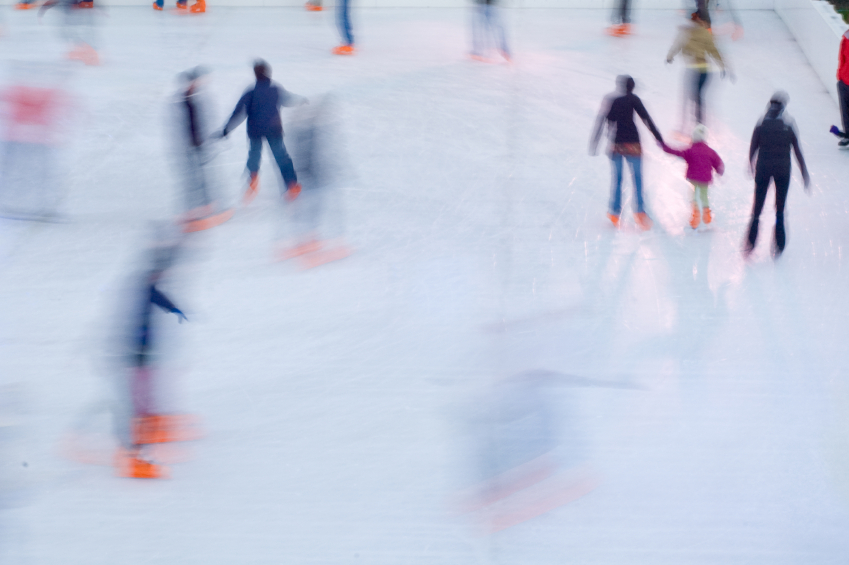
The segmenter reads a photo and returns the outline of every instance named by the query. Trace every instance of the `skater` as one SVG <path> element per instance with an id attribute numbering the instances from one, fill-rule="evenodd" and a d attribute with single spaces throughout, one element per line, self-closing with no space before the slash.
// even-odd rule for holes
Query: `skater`
<path id="1" fill-rule="evenodd" d="M 41 5 L 38 14 L 39 21 L 43 18 L 45 12 L 55 6 L 62 6 L 64 20 L 62 28 L 64 37 L 73 46 L 66 56 L 69 60 L 78 60 L 89 66 L 95 66 L 100 64 L 99 56 L 94 44 L 94 27 L 92 14 L 83 8 L 80 2 L 76 0 L 48 0 Z"/>
<path id="2" fill-rule="evenodd" d="M 135 307 L 132 313 L 129 340 L 130 349 L 126 365 L 129 380 L 126 390 L 126 402 L 131 408 L 131 416 L 117 418 L 116 429 L 121 446 L 116 457 L 116 465 L 119 476 L 138 478 L 156 478 L 164 476 L 164 468 L 144 459 L 142 452 L 145 445 L 177 440 L 181 432 L 176 428 L 174 419 L 162 415 L 155 394 L 154 381 L 155 377 L 156 341 L 154 306 L 166 312 L 175 313 L 180 324 L 187 319 L 183 312 L 166 296 L 156 286 L 173 265 L 179 249 L 179 244 L 170 242 L 154 249 L 148 270 L 143 274 Z"/>
<path id="3" fill-rule="evenodd" d="M 690 98 L 695 105 L 695 118 L 697 123 L 704 123 L 704 89 L 709 80 L 711 71 L 708 59 L 712 58 L 720 68 L 721 77 L 725 77 L 726 65 L 721 54 L 715 44 L 713 36 L 709 29 L 709 25 L 698 12 L 693 12 L 691 16 L 692 24 L 681 28 L 679 34 L 668 53 L 666 63 L 672 63 L 676 55 L 681 51 L 686 58 L 689 75 L 687 79 L 691 87 Z"/>
<path id="4" fill-rule="evenodd" d="M 192 6 L 188 6 L 187 0 L 177 0 L 176 5 L 176 9 L 178 12 L 199 13 L 205 13 L 206 9 L 205 0 L 196 0 Z M 152 5 L 153 9 L 157 11 L 164 11 L 164 0 L 155 0 Z"/>
<path id="5" fill-rule="evenodd" d="M 499 53 L 508 63 L 511 59 L 511 54 L 507 43 L 505 30 L 501 20 L 499 8 L 496 4 L 498 0 L 475 0 L 475 5 L 472 17 L 472 50 L 470 55 L 472 59 L 480 61 L 487 61 L 486 54 L 489 49 L 490 39 L 494 39 Z"/>
<path id="6" fill-rule="evenodd" d="M 766 114 L 754 129 L 749 152 L 749 161 L 755 180 L 755 192 L 750 225 L 744 247 L 744 254 L 747 258 L 754 249 L 758 235 L 759 217 L 763 208 L 770 181 L 774 181 L 775 191 L 776 220 L 773 245 L 773 254 L 777 257 L 784 251 L 786 239 L 784 221 L 784 211 L 790 179 L 791 167 L 790 149 L 793 150 L 803 177 L 805 189 L 809 191 L 810 177 L 801 151 L 794 120 L 784 112 L 790 97 L 784 92 L 779 90 L 771 97 Z"/>
<path id="7" fill-rule="evenodd" d="M 0 215 L 18 219 L 48 221 L 59 219 L 59 207 L 62 197 L 62 171 L 58 170 L 60 161 L 59 157 L 64 130 L 68 129 L 67 115 L 71 107 L 67 94 L 62 87 L 63 77 L 35 67 L 22 72 L 13 68 L 13 73 L 21 73 L 14 83 L 0 91 L 0 137 L 2 176 L 0 180 Z"/>
<path id="8" fill-rule="evenodd" d="M 596 127 L 590 143 L 590 154 L 595 156 L 605 124 L 611 137 L 610 157 L 612 168 L 612 183 L 608 217 L 617 228 L 620 224 L 621 202 L 621 190 L 623 171 L 623 160 L 628 162 L 632 172 L 635 194 L 635 218 L 639 227 L 644 230 L 650 229 L 652 223 L 645 211 L 642 192 L 641 159 L 642 153 L 639 134 L 634 119 L 634 112 L 640 117 L 657 141 L 663 143 L 663 139 L 639 97 L 633 94 L 635 82 L 631 76 L 622 75 L 616 78 L 618 90 L 606 98 L 598 118 Z"/>
<path id="9" fill-rule="evenodd" d="M 629 35 L 631 31 L 630 27 L 630 6 L 631 0 L 619 0 L 619 4 L 617 8 L 614 9 L 613 24 L 608 31 L 610 35 L 622 37 L 621 36 Z"/>
<path id="10" fill-rule="evenodd" d="M 238 102 L 231 116 L 220 135 L 225 137 L 247 117 L 247 132 L 250 144 L 247 166 L 250 177 L 249 185 L 244 198 L 245 205 L 254 199 L 258 191 L 258 173 L 261 159 L 263 138 L 267 141 L 280 170 L 286 188 L 283 192 L 288 200 L 293 200 L 300 192 L 300 188 L 292 161 L 287 152 L 283 140 L 283 130 L 279 110 L 281 106 L 287 107 L 307 104 L 307 99 L 289 92 L 271 81 L 271 67 L 263 60 L 257 59 L 253 68 L 256 80 L 255 86 L 245 92 Z"/>
<path id="11" fill-rule="evenodd" d="M 841 138 L 837 145 L 840 147 L 845 147 L 849 146 L 849 29 L 842 36 L 839 49 L 837 77 L 837 88 L 843 128 L 842 132 L 834 132 L 836 128 L 832 128 L 832 133 L 836 133 Z"/>
<path id="12" fill-rule="evenodd" d="M 350 4 L 351 0 L 339 0 L 336 8 L 337 16 L 337 23 L 341 37 L 342 44 L 333 49 L 332 53 L 338 55 L 352 55 L 355 53 L 354 40 L 352 33 L 350 17 Z"/>
<path id="13" fill-rule="evenodd" d="M 204 84 L 208 71 L 202 67 L 197 67 L 184 73 L 180 76 L 183 86 L 178 93 L 175 105 L 176 122 L 179 126 L 177 155 L 183 161 L 182 165 L 185 194 L 184 230 L 188 232 L 206 229 L 224 222 L 232 216 L 232 209 L 222 210 L 213 193 L 210 176 L 207 170 L 211 155 L 208 131 L 209 115 L 204 93 Z"/>
<path id="14" fill-rule="evenodd" d="M 692 203 L 693 210 L 690 222 L 690 226 L 695 230 L 699 225 L 702 218 L 705 224 L 711 224 L 712 216 L 708 199 L 708 188 L 712 180 L 712 174 L 714 170 L 721 176 L 724 172 L 724 165 L 717 153 L 706 144 L 707 128 L 700 123 L 694 130 L 692 137 L 693 144 L 688 148 L 683 150 L 675 150 L 664 144 L 660 144 L 665 152 L 683 158 L 687 164 L 686 180 L 692 184 L 694 189 Z M 699 201 L 702 208 L 700 214 Z"/>
<path id="15" fill-rule="evenodd" d="M 295 203 L 289 207 L 290 221 L 285 223 L 291 232 L 279 248 L 277 258 L 283 260 L 298 258 L 301 268 L 309 268 L 346 257 L 352 253 L 342 239 L 343 227 L 341 206 L 339 194 L 334 190 L 342 176 L 340 171 L 341 149 L 337 141 L 334 104 L 330 96 L 325 96 L 316 103 L 304 106 L 297 110 L 287 130 L 302 192 Z"/>

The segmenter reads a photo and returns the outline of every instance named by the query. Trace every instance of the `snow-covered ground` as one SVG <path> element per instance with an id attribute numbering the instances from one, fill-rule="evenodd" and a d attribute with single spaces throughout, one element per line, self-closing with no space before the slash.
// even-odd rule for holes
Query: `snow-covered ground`
<path id="1" fill-rule="evenodd" d="M 662 153 L 643 129 L 645 190 L 655 229 L 637 232 L 626 200 L 626 225 L 617 233 L 605 219 L 610 173 L 607 158 L 588 156 L 587 145 L 598 108 L 619 73 L 631 74 L 650 113 L 672 145 L 680 120 L 682 63 L 664 64 L 682 14 L 660 11 L 639 13 L 634 37 L 607 37 L 607 11 L 513 10 L 505 15 L 515 60 L 510 66 L 468 60 L 468 13 L 464 10 L 373 9 L 354 12 L 358 55 L 334 59 L 333 12 L 212 8 L 204 17 L 183 17 L 142 8 L 113 8 L 98 16 L 99 68 L 68 64 L 63 85 L 74 101 L 63 159 L 63 223 L 0 222 L 0 434 L 0 562 L 12 564 L 314 564 L 845 563 L 849 552 L 849 332 L 842 249 L 847 240 L 846 159 L 827 130 L 839 112 L 778 17 L 773 12 L 741 12 L 746 37 L 721 42 L 736 71 L 736 84 L 714 78 L 709 102 L 711 142 L 726 162 L 727 174 L 711 189 L 714 228 L 695 233 L 688 227 L 689 193 L 682 162 Z M 164 316 L 169 402 L 202 418 L 205 438 L 165 455 L 172 478 L 155 482 L 116 478 L 104 450 L 94 466 L 68 457 L 68 435 L 83 421 L 94 449 L 107 449 L 114 372 L 107 359 L 116 352 L 111 334 L 125 309 L 122 285 L 137 267 L 152 223 L 178 211 L 179 181 L 170 156 L 167 104 L 177 73 L 201 62 L 213 69 L 210 86 L 220 124 L 252 78 L 250 63 L 258 55 L 270 61 L 276 81 L 312 99 L 330 91 L 338 98 L 345 176 L 336 193 L 351 257 L 307 271 L 274 260 L 274 238 L 286 227 L 272 162 L 266 155 L 259 198 L 221 227 L 190 237 L 190 257 L 166 288 L 188 314 L 188 325 Z M 754 191 L 746 170 L 749 137 L 773 90 L 787 89 L 812 177 L 812 194 L 805 194 L 795 171 L 788 202 L 788 247 L 777 264 L 769 256 L 772 197 L 767 202 L 758 249 L 748 265 L 739 254 Z M 40 27 L 33 12 L 5 12 L 0 60 L 34 65 L 60 61 L 64 53 L 54 10 Z M 244 187 L 244 129 L 223 140 L 214 166 L 222 193 L 235 203 Z M 501 490 L 481 486 L 498 473 Z M 469 490 L 501 499 L 483 502 Z"/>

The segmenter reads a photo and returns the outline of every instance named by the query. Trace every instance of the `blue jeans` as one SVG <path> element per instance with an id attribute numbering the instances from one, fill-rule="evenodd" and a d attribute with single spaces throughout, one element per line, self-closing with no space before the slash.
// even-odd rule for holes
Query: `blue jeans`
<path id="1" fill-rule="evenodd" d="M 291 184 L 297 182 L 297 178 L 292 160 L 288 154 L 284 145 L 282 136 L 265 136 L 266 139 L 279 168 L 284 181 L 285 186 L 283 190 Z M 247 168 L 250 173 L 254 174 L 258 172 L 261 158 L 263 137 L 249 137 L 250 145 L 249 153 L 247 163 Z"/>
<path id="2" fill-rule="evenodd" d="M 619 215 L 621 211 L 621 192 L 623 173 L 623 159 L 627 161 L 632 171 L 635 193 L 635 211 L 638 213 L 644 213 L 644 205 L 642 193 L 641 164 L 641 157 L 637 156 L 624 156 L 618 153 L 614 153 L 610 156 L 613 167 L 613 180 L 611 189 L 610 210 L 612 214 Z"/>
<path id="3" fill-rule="evenodd" d="M 476 5 L 472 23 L 472 53 L 475 55 L 482 55 L 487 46 L 490 34 L 493 36 L 499 50 L 505 55 L 509 55 L 509 50 L 506 39 L 506 34 L 498 13 L 498 8 L 491 4 L 480 4 Z"/>
<path id="4" fill-rule="evenodd" d="M 337 22 L 342 40 L 345 45 L 354 45 L 354 40 L 351 29 L 350 16 L 350 0 L 340 0 L 336 8 L 337 14 Z"/>

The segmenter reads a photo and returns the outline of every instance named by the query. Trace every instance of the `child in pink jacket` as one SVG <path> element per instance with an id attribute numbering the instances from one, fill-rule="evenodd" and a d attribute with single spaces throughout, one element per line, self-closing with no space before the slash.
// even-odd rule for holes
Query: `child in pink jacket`
<path id="1" fill-rule="evenodd" d="M 709 206 L 707 189 L 712 180 L 713 169 L 721 176 L 724 171 L 724 165 L 718 154 L 704 142 L 707 135 L 707 128 L 700 123 L 694 130 L 692 138 L 693 143 L 689 148 L 682 150 L 675 150 L 662 143 L 661 146 L 666 153 L 682 157 L 687 163 L 686 179 L 694 186 L 693 205 L 693 211 L 690 224 L 693 229 L 699 227 L 701 217 L 706 225 L 713 221 Z M 701 200 L 702 212 L 698 207 Z"/>

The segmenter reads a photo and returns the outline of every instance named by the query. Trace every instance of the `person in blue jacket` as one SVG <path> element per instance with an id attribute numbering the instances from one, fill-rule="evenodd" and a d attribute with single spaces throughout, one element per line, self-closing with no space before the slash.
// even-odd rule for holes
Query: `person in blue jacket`
<path id="1" fill-rule="evenodd" d="M 250 144 L 247 166 L 250 176 L 250 182 L 244 198 L 245 204 L 249 203 L 258 193 L 258 174 L 261 157 L 263 138 L 267 141 L 280 170 L 285 186 L 283 192 L 288 199 L 294 199 L 300 191 L 293 163 L 286 150 L 283 140 L 283 131 L 279 108 L 301 105 L 307 103 L 307 99 L 289 92 L 281 86 L 271 81 L 271 68 L 263 59 L 257 59 L 253 68 L 256 79 L 256 85 L 245 92 L 238 102 L 221 135 L 225 137 L 247 118 L 247 132 Z"/>

